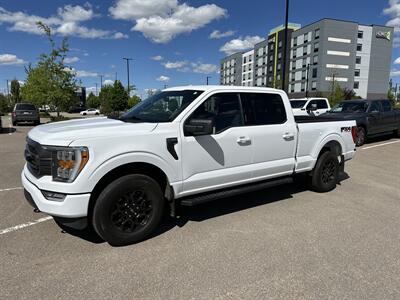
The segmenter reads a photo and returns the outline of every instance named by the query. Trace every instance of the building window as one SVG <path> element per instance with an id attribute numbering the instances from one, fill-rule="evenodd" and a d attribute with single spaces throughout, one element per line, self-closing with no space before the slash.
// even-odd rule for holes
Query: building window
<path id="1" fill-rule="evenodd" d="M 293 46 L 296 47 L 297 45 L 297 38 L 296 36 L 293 40 Z"/>
<path id="2" fill-rule="evenodd" d="M 296 58 L 297 56 L 297 52 L 295 49 L 293 52 L 293 58 Z"/>
<path id="3" fill-rule="evenodd" d="M 269 72 L 272 72 L 272 66 L 273 65 L 269 66 Z"/>
<path id="4" fill-rule="evenodd" d="M 296 64 L 294 61 L 292 64 L 292 70 L 295 70 L 296 68 Z"/>
<path id="5" fill-rule="evenodd" d="M 249 58 L 249 62 L 252 62 L 252 55 L 250 55 Z"/>
<path id="6" fill-rule="evenodd" d="M 318 55 L 315 55 L 313 58 L 313 64 L 316 65 L 318 64 Z"/>
<path id="7" fill-rule="evenodd" d="M 311 87 L 312 90 L 316 90 L 317 86 L 317 82 L 315 81 L 313 81 L 312 84 L 312 89 Z"/>
<path id="8" fill-rule="evenodd" d="M 279 74 L 278 73 L 277 78 L 278 81 L 281 80 L 281 75 Z"/>
<path id="9" fill-rule="evenodd" d="M 308 59 L 304 58 L 302 64 L 302 66 L 303 68 L 307 66 L 307 60 Z"/>
<path id="10" fill-rule="evenodd" d="M 363 31 L 358 31 L 358 38 L 361 39 L 363 38 Z"/>
<path id="11" fill-rule="evenodd" d="M 361 64 L 361 58 L 362 57 L 358 56 L 356 58 L 356 64 Z"/>
<path id="12" fill-rule="evenodd" d="M 278 71 L 282 70 L 281 69 L 281 64 L 280 62 L 277 66 Z"/>
<path id="13" fill-rule="evenodd" d="M 303 48 L 303 56 L 304 56 L 308 55 L 308 51 L 306 46 L 304 47 Z"/>
<path id="14" fill-rule="evenodd" d="M 360 77 L 360 69 L 355 69 L 355 74 L 354 72 L 355 76 L 356 77 Z"/>
<path id="15" fill-rule="evenodd" d="M 317 68 L 314 68 L 312 72 L 312 78 L 317 78 L 317 74 L 318 74 Z"/>
<path id="16" fill-rule="evenodd" d="M 278 54 L 278 59 L 281 59 L 282 57 L 282 53 L 280 51 Z"/>
<path id="17" fill-rule="evenodd" d="M 246 61 L 246 57 L 244 57 L 243 61 L 244 60 L 243 62 L 245 65 Z"/>
<path id="18" fill-rule="evenodd" d="M 304 92 L 305 90 L 305 82 L 302 82 L 301 85 L 301 92 Z"/>
<path id="19" fill-rule="evenodd" d="M 251 73 L 248 73 L 248 80 L 251 80 Z"/>
<path id="20" fill-rule="evenodd" d="M 278 46 L 280 48 L 282 48 L 282 41 L 279 41 Z"/>
<path id="21" fill-rule="evenodd" d="M 272 82 L 272 77 L 271 75 L 268 79 L 269 82 Z"/>
<path id="22" fill-rule="evenodd" d="M 273 60 L 273 56 L 272 55 L 269 57 L 269 61 L 272 62 Z"/>
<path id="23" fill-rule="evenodd" d="M 245 81 L 246 79 L 245 75 L 242 76 L 242 81 Z"/>
<path id="24" fill-rule="evenodd" d="M 295 80 L 295 73 L 292 73 L 291 80 L 292 81 L 294 82 Z"/>
<path id="25" fill-rule="evenodd" d="M 356 81 L 354 83 L 354 89 L 359 89 L 359 83 L 360 82 Z"/>
<path id="26" fill-rule="evenodd" d="M 308 33 L 305 33 L 304 36 L 304 43 L 308 43 Z"/>
<path id="27" fill-rule="evenodd" d="M 318 42 L 314 44 L 314 53 L 317 53 L 319 50 L 319 42 Z"/>
<path id="28" fill-rule="evenodd" d="M 306 79 L 306 70 L 303 70 L 302 73 L 302 79 Z"/>
<path id="29" fill-rule="evenodd" d="M 315 39 L 319 39 L 320 35 L 320 29 L 316 29 L 315 32 Z"/>
<path id="30" fill-rule="evenodd" d="M 291 93 L 294 93 L 294 84 L 289 85 L 291 86 Z"/>
<path id="31" fill-rule="evenodd" d="M 274 50 L 274 43 L 271 43 L 270 46 L 270 50 Z"/>
<path id="32" fill-rule="evenodd" d="M 357 44 L 357 51 L 362 51 L 362 44 Z"/>

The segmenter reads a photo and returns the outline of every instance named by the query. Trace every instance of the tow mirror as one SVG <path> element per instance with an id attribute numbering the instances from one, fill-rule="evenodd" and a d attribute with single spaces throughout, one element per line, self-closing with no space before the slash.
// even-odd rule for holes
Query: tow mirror
<path id="1" fill-rule="evenodd" d="M 190 119 L 184 126 L 184 132 L 185 136 L 194 136 L 209 135 L 213 133 L 214 123 L 213 119 Z"/>

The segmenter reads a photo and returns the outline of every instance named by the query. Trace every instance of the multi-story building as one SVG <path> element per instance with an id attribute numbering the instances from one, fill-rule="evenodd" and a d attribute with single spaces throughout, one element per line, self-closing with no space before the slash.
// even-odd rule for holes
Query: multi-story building
<path id="1" fill-rule="evenodd" d="M 255 59 L 254 76 L 254 86 L 266 86 L 280 88 L 282 87 L 282 81 L 284 72 L 283 68 L 284 64 L 284 48 L 285 44 L 284 37 L 285 27 L 282 25 L 271 30 L 267 39 L 259 43 L 254 46 Z M 290 41 L 292 33 L 300 28 L 302 26 L 298 24 L 289 23 L 287 40 Z M 289 58 L 290 48 L 287 46 L 286 65 L 286 75 L 289 68 Z"/>
<path id="2" fill-rule="evenodd" d="M 220 69 L 220 84 L 223 85 L 241 85 L 242 83 L 242 57 L 243 53 L 242 52 L 238 52 L 231 55 L 221 60 Z"/>
<path id="3" fill-rule="evenodd" d="M 253 74 L 254 70 L 254 50 L 251 50 L 242 54 L 242 78 L 241 85 L 244 86 L 253 86 L 254 84 L 254 78 Z"/>
<path id="4" fill-rule="evenodd" d="M 375 25 L 362 25 L 355 22 L 327 19 L 323 19 L 293 32 L 291 42 L 290 56 L 289 87 L 288 91 L 292 97 L 304 97 L 308 91 L 308 95 L 322 94 L 329 95 L 337 83 L 343 88 L 354 90 L 358 96 L 365 98 L 381 98 L 387 95 L 393 43 L 392 39 L 394 28 Z"/>

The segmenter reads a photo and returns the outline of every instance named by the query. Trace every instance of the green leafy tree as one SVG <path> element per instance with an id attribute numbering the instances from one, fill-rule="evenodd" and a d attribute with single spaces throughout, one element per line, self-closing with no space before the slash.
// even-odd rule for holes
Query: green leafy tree
<path id="1" fill-rule="evenodd" d="M 135 95 L 134 95 L 128 99 L 128 108 L 131 108 L 137 105 L 141 100 L 141 98 L 139 96 Z"/>
<path id="2" fill-rule="evenodd" d="M 345 96 L 343 89 L 342 89 L 338 83 L 335 83 L 333 89 L 332 87 L 333 92 L 330 96 L 329 99 L 330 105 L 333 106 L 344 100 Z"/>
<path id="3" fill-rule="evenodd" d="M 8 110 L 8 99 L 6 95 L 2 94 L 0 94 L 0 115 L 6 113 Z"/>
<path id="4" fill-rule="evenodd" d="M 125 110 L 128 106 L 128 94 L 126 90 L 124 88 L 122 84 L 119 80 L 115 80 L 114 83 L 112 91 L 112 96 L 110 105 L 113 112 L 117 112 L 119 115 L 119 112 Z"/>
<path id="5" fill-rule="evenodd" d="M 99 97 L 96 96 L 91 92 L 88 97 L 86 102 L 87 106 L 87 107 L 92 108 L 99 108 L 100 106 L 100 101 Z"/>
<path id="6" fill-rule="evenodd" d="M 110 99 L 112 98 L 112 94 L 113 86 L 109 85 L 105 85 L 101 88 L 98 98 L 99 96 L 99 99 L 101 107 L 101 112 L 106 115 L 112 114 L 111 113 L 112 111 Z"/>
<path id="7" fill-rule="evenodd" d="M 11 100 L 13 104 L 21 102 L 20 88 L 20 84 L 18 80 L 17 79 L 13 79 L 11 82 Z"/>
<path id="8" fill-rule="evenodd" d="M 356 96 L 356 95 L 355 91 L 351 89 L 345 88 L 344 90 L 343 88 L 344 100 L 350 100 L 355 98 Z"/>
<path id="9" fill-rule="evenodd" d="M 50 27 L 41 22 L 37 22 L 37 26 L 46 34 L 51 46 L 51 50 L 49 54 L 41 54 L 37 66 L 29 65 L 26 69 L 27 77 L 25 85 L 21 89 L 23 99 L 36 104 L 39 106 L 44 105 L 54 105 L 57 109 L 58 117 L 61 110 L 64 110 L 77 102 L 77 97 L 75 93 L 77 89 L 77 82 L 76 77 L 72 69 L 65 67 L 64 60 L 67 55 L 69 50 L 67 38 L 63 38 L 61 45 L 57 47 L 52 35 Z"/>

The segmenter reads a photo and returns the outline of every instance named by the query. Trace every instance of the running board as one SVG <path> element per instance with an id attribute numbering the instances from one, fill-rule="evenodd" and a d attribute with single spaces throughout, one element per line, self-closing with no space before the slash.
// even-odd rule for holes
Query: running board
<path id="1" fill-rule="evenodd" d="M 214 192 L 191 196 L 186 197 L 181 200 L 177 199 L 182 206 L 194 206 L 205 203 L 215 200 L 223 198 L 231 197 L 237 195 L 251 192 L 276 186 L 286 184 L 293 183 L 293 177 L 285 177 L 283 178 L 275 179 L 256 183 L 252 184 L 243 185 L 238 187 L 233 187 L 229 189 L 226 189 Z"/>

